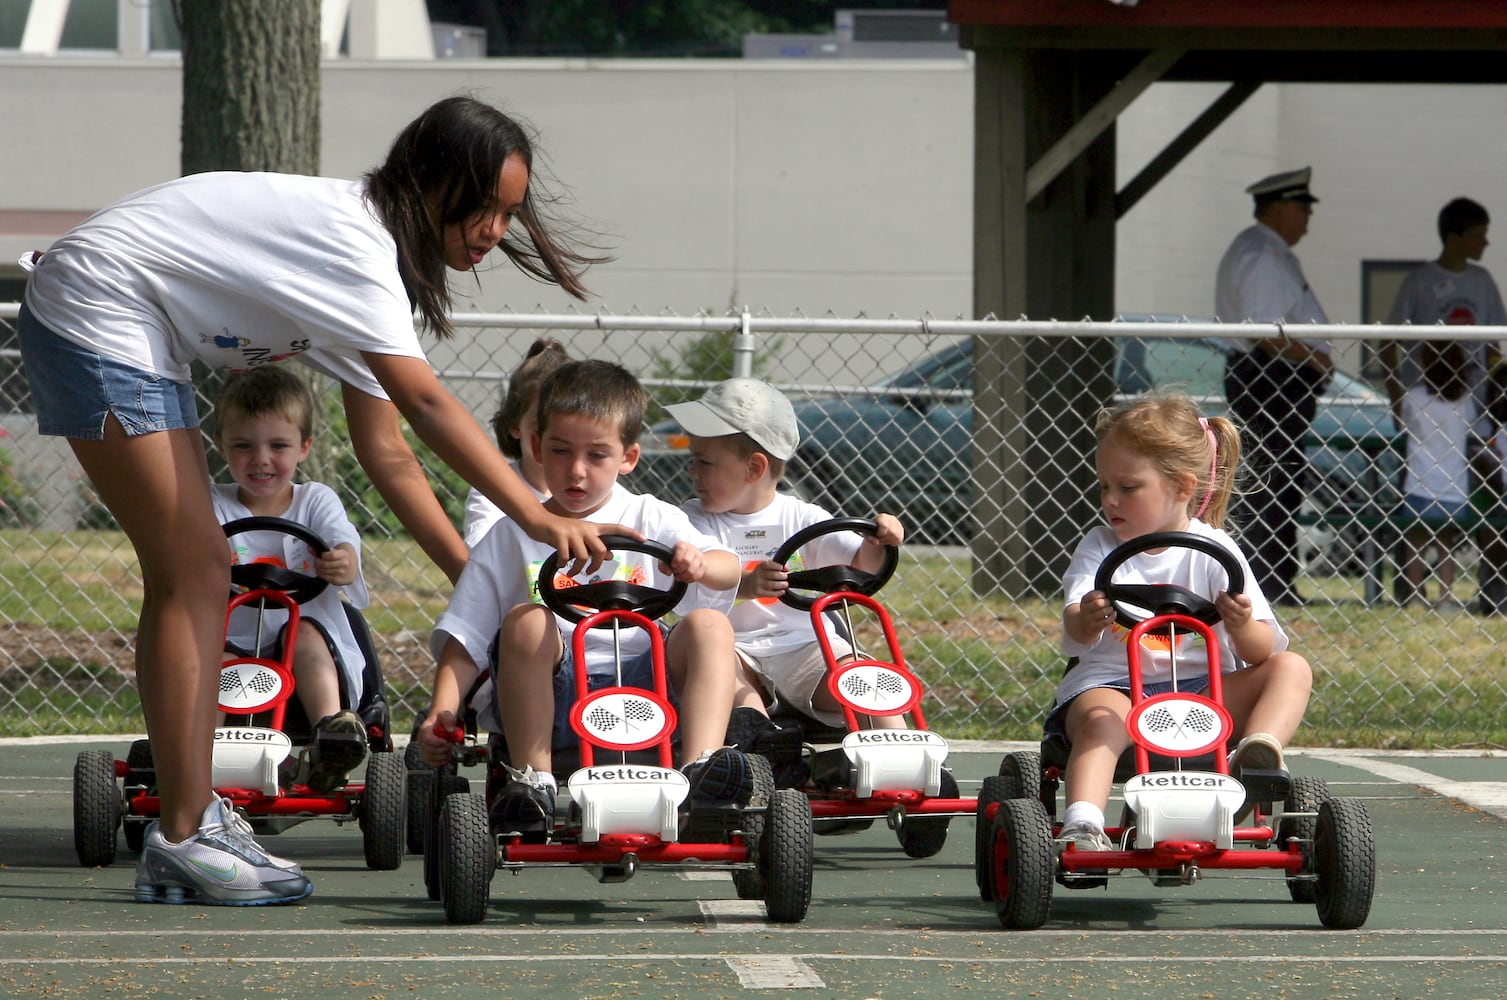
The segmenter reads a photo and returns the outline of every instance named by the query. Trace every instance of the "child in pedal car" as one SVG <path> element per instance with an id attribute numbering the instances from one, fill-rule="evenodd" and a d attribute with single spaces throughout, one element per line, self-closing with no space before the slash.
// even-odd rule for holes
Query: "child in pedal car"
<path id="1" fill-rule="evenodd" d="M 586 359 L 557 368 L 540 386 L 536 430 L 530 441 L 551 495 L 544 506 L 559 516 L 620 525 L 674 549 L 667 573 L 652 557 L 639 553 L 616 553 L 617 573 L 664 590 L 674 578 L 692 584 L 677 610 L 683 616 L 665 639 L 665 666 L 678 709 L 681 763 L 695 799 L 748 802 L 753 789 L 753 773 L 740 752 L 723 747 L 734 687 L 733 631 L 725 613 L 740 575 L 735 554 L 695 529 L 675 505 L 625 490 L 616 479 L 634 469 L 647 397 L 636 378 L 616 364 Z M 451 746 L 435 732 L 436 724 L 453 728 L 464 698 L 485 665 L 493 677 L 474 698 L 480 727 L 503 734 L 511 760 L 510 779 L 489 807 L 493 832 L 514 831 L 535 842 L 546 838 L 553 825 L 557 781 L 553 772 L 553 753 L 575 742 L 567 718 L 576 694 L 569 642 L 573 626 L 537 602 L 536 576 L 552 549 L 527 537 L 512 519 L 499 521 L 476 546 L 430 641 L 438 662 L 431 708 L 417 734 L 427 763 L 446 764 Z M 620 649 L 624 685 L 652 688 L 650 638 L 643 630 L 593 629 L 585 640 L 591 689 L 611 685 Z"/>
<path id="2" fill-rule="evenodd" d="M 1204 418 L 1187 396 L 1167 395 L 1137 400 L 1100 414 L 1096 424 L 1096 465 L 1104 523 L 1089 530 L 1073 553 L 1064 582 L 1065 598 L 1063 652 L 1078 659 L 1057 688 L 1056 705 L 1046 721 L 1047 734 L 1065 735 L 1071 747 L 1065 775 L 1067 804 L 1059 837 L 1087 850 L 1113 850 L 1105 831 L 1105 812 L 1117 762 L 1131 741 L 1124 722 L 1131 708 L 1125 629 L 1115 623 L 1115 608 L 1102 591 L 1093 589 L 1098 568 L 1116 546 L 1151 532 L 1182 531 L 1211 538 L 1235 554 L 1245 574 L 1245 593 L 1224 592 L 1225 572 L 1208 554 L 1182 548 L 1155 550 L 1132 557 L 1122 567 L 1116 582 L 1179 585 L 1213 599 L 1222 621 L 1213 627 L 1220 646 L 1224 703 L 1241 738 L 1229 757 L 1230 772 L 1238 777 L 1241 767 L 1284 770 L 1282 748 L 1300 725 L 1313 682 L 1309 662 L 1288 648 L 1288 641 L 1237 543 L 1222 528 L 1240 456 L 1240 439 L 1234 424 L 1222 417 Z M 1142 646 L 1144 691 L 1149 696 L 1171 689 L 1171 656 L 1164 637 L 1147 636 Z M 1207 656 L 1197 635 L 1178 638 L 1179 690 L 1198 692 L 1207 685 Z"/>

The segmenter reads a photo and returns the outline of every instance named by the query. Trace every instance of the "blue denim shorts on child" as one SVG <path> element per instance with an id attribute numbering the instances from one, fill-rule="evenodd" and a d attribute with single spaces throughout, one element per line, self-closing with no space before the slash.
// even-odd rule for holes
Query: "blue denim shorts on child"
<path id="1" fill-rule="evenodd" d="M 1403 505 L 1408 515 L 1427 524 L 1440 525 L 1461 519 L 1470 512 L 1471 506 L 1470 501 L 1450 501 L 1409 494 L 1403 497 Z"/>
<path id="2" fill-rule="evenodd" d="M 30 387 L 39 433 L 85 440 L 103 440 L 106 415 L 113 413 L 127 434 L 133 436 L 163 430 L 198 427 L 199 421 L 193 387 L 107 358 L 63 338 L 46 327 L 23 305 L 19 314 L 17 330 L 23 365 Z"/>
<path id="3" fill-rule="evenodd" d="M 1044 724 L 1044 735 L 1066 737 L 1066 716 L 1073 699 L 1085 692 L 1081 691 L 1054 707 Z M 1176 687 L 1184 693 L 1203 694 L 1208 689 L 1208 681 L 1206 676 L 1183 682 Z M 1172 691 L 1175 687 L 1170 681 L 1143 685 L 1143 696 L 1147 698 Z M 1099 685 L 1084 690 L 1092 690 L 1098 687 L 1119 691 L 1130 696 L 1130 687 L 1128 683 L 1122 684 L 1113 684 Z"/>

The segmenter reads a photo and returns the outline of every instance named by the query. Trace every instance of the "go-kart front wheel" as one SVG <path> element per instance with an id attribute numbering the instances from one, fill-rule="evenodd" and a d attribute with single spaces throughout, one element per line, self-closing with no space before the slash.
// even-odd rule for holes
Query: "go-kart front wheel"
<path id="1" fill-rule="evenodd" d="M 768 823 L 768 815 L 775 788 L 772 766 L 766 757 L 750 753 L 746 758 L 752 766 L 754 781 L 754 792 L 748 808 L 744 810 L 742 817 L 743 839 L 748 851 L 748 867 L 735 869 L 731 876 L 739 899 L 764 899 L 767 891 L 760 862 L 763 835 Z"/>
<path id="2" fill-rule="evenodd" d="M 946 816 L 907 816 L 897 832 L 898 841 L 907 857 L 919 859 L 934 857 L 945 845 L 950 819 Z M 941 774 L 938 798 L 958 798 L 959 790 L 956 780 L 950 771 L 944 769 Z"/>
<path id="3" fill-rule="evenodd" d="M 1284 803 L 1284 813 L 1307 813 L 1280 820 L 1276 832 L 1278 849 L 1286 851 L 1296 848 L 1304 861 L 1298 873 L 1287 876 L 1286 881 L 1291 899 L 1295 902 L 1313 904 L 1316 900 L 1315 861 L 1313 847 L 1317 822 L 1317 814 L 1321 805 L 1331 797 L 1326 783 L 1323 779 L 1310 776 L 1300 776 L 1294 779 L 1291 789 Z"/>
<path id="4" fill-rule="evenodd" d="M 131 795 L 135 794 L 132 789 L 143 789 L 149 794 L 156 795 L 155 765 L 149 740 L 139 739 L 132 742 L 127 755 L 127 770 L 124 781 L 127 790 L 123 805 L 122 827 L 127 848 L 138 855 L 142 850 L 149 822 L 144 819 L 133 820 L 129 809 L 125 808 Z"/>
<path id="5" fill-rule="evenodd" d="M 439 882 L 440 897 L 448 921 L 453 924 L 474 924 L 483 920 L 488 906 L 490 881 L 496 866 L 495 842 L 489 832 L 487 808 L 483 795 L 468 793 L 447 796 L 440 808 L 438 828 Z"/>
<path id="6" fill-rule="evenodd" d="M 370 755 L 366 769 L 365 786 L 361 799 L 359 824 L 362 832 L 366 865 L 373 870 L 395 870 L 400 868 L 406 845 L 405 836 L 407 777 L 406 767 L 398 754 L 391 752 L 375 752 Z"/>
<path id="7" fill-rule="evenodd" d="M 792 923 L 802 921 L 808 912 L 812 890 L 813 846 L 812 818 L 809 801 L 799 790 L 779 789 L 772 794 L 763 834 L 760 840 L 759 861 L 765 887 L 766 916 L 773 922 Z"/>
<path id="8" fill-rule="evenodd" d="M 1046 922 L 1052 894 L 1053 862 L 1050 819 L 1039 799 L 1013 798 L 1000 801 L 992 826 L 990 842 L 989 887 L 1001 925 L 1008 929 L 1036 929 Z"/>
<path id="9" fill-rule="evenodd" d="M 116 852 L 116 830 L 120 823 L 121 799 L 116 784 L 113 754 L 107 751 L 90 750 L 78 753 L 73 774 L 73 808 L 75 849 L 81 865 L 88 867 L 104 867 L 113 863 Z"/>
<path id="10" fill-rule="evenodd" d="M 469 780 L 463 776 L 436 770 L 429 797 L 425 800 L 429 808 L 423 818 L 423 855 L 424 879 L 428 898 L 437 901 L 441 899 L 440 878 L 439 820 L 441 805 L 450 794 L 469 794 Z"/>
<path id="11" fill-rule="evenodd" d="M 1354 929 L 1363 925 L 1368 916 L 1374 894 L 1376 861 L 1373 828 L 1364 802 L 1355 798 L 1344 797 L 1327 800 L 1319 808 L 1313 849 L 1317 879 L 1315 886 L 1315 903 L 1323 926 L 1333 929 Z"/>
<path id="12" fill-rule="evenodd" d="M 1014 796 L 1007 793 L 1012 789 L 1007 779 L 998 775 L 989 775 L 982 780 L 976 803 L 974 857 L 975 877 L 982 901 L 989 902 L 993 899 L 992 881 L 989 873 L 992 820 L 989 814 L 989 807 Z"/>

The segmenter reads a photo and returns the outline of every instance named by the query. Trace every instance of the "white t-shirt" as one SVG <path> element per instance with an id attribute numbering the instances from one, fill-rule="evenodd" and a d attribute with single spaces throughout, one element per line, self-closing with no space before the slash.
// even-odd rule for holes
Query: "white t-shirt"
<path id="1" fill-rule="evenodd" d="M 496 522 L 507 516 L 501 509 L 477 489 L 473 487 L 467 493 L 463 527 L 463 539 L 468 548 L 474 548 Z M 534 494 L 541 503 L 549 499 L 549 492 L 536 489 L 523 477 L 519 461 L 510 459 L 509 464 Z"/>
<path id="2" fill-rule="evenodd" d="M 1459 504 L 1469 500 L 1469 463 L 1467 449 L 1470 430 L 1476 419 L 1477 407 L 1473 396 L 1467 395 L 1458 400 L 1450 400 L 1434 394 L 1421 384 L 1407 389 L 1400 401 L 1400 417 L 1407 439 L 1404 494 Z"/>
<path id="3" fill-rule="evenodd" d="M 341 543 L 351 543 L 358 556 L 356 580 L 346 587 L 327 586 L 318 596 L 300 606 L 301 615 L 316 621 L 327 631 L 343 664 L 342 680 L 351 707 L 359 706 L 362 694 L 365 657 L 342 606 L 342 596 L 360 610 L 368 606 L 369 596 L 360 565 L 361 539 L 334 490 L 322 483 L 294 484 L 292 503 L 280 516 L 306 526 L 332 548 Z M 306 575 L 315 575 L 312 550 L 305 542 L 279 531 L 249 531 L 228 538 L 234 564 L 269 562 Z M 245 650 L 256 650 L 257 611 L 254 606 L 242 606 L 232 615 L 226 640 Z M 253 515 L 237 498 L 238 487 L 234 484 L 212 484 L 215 513 L 221 525 Z M 269 608 L 262 629 L 264 651 L 274 642 L 288 615 L 282 608 Z"/>
<path id="4" fill-rule="evenodd" d="M 431 637 L 431 650 L 437 658 L 449 636 L 460 642 L 478 668 L 487 669 L 489 648 L 506 614 L 519 605 L 538 602 L 537 581 L 539 570 L 554 549 L 527 536 L 517 522 L 504 517 L 476 544 Z M 705 551 L 730 551 L 714 538 L 695 529 L 681 509 L 648 495 L 634 494 L 616 483 L 606 504 L 586 520 L 596 523 L 624 525 L 669 548 L 683 540 Z M 622 552 L 599 570 L 599 578 L 629 579 L 654 588 L 668 590 L 674 583 L 673 577 L 661 571 L 656 559 L 641 552 Z M 611 629 L 592 629 L 586 639 L 588 673 L 598 674 L 611 671 L 614 664 L 614 637 Z M 693 584 L 675 610 L 682 614 L 703 606 L 727 612 L 736 590 L 719 591 Z M 623 659 L 629 660 L 648 650 L 651 640 L 642 629 L 624 629 L 620 634 Z M 556 616 L 567 643 L 573 634 L 574 624 Z"/>
<path id="5" fill-rule="evenodd" d="M 28 280 L 25 303 L 38 320 L 58 335 L 118 361 L 181 382 L 189 379 L 189 363 L 197 358 L 214 368 L 245 370 L 291 356 L 374 397 L 387 398 L 360 355 L 365 352 L 423 358 L 409 301 L 398 271 L 395 241 L 365 203 L 361 182 L 269 173 L 209 172 L 178 179 L 139 192 L 94 214 L 59 240 L 45 254 Z"/>
<path id="6" fill-rule="evenodd" d="M 1125 585 L 1166 584 L 1180 586 L 1213 600 L 1218 591 L 1227 589 L 1227 573 L 1212 556 L 1186 548 L 1172 546 L 1160 552 L 1134 555 L 1115 572 L 1114 582 Z M 1091 644 L 1078 643 L 1064 633 L 1062 649 L 1066 655 L 1080 659 L 1056 688 L 1057 705 L 1092 687 L 1126 683 L 1129 675 L 1127 641 L 1130 632 L 1114 622 Z M 1064 608 L 1080 602 L 1094 587 L 1095 576 L 1105 557 L 1121 543 L 1112 529 L 1105 524 L 1088 531 L 1074 552 L 1064 582 Z M 1251 599 L 1253 617 L 1270 625 L 1275 633 L 1274 653 L 1284 651 L 1289 644 L 1244 555 L 1229 534 L 1195 519 L 1190 520 L 1188 532 L 1214 540 L 1235 554 L 1245 576 L 1245 594 Z M 1208 675 L 1208 659 L 1202 636 L 1189 630 L 1179 633 L 1177 651 L 1178 682 L 1197 686 Z M 1144 636 L 1141 661 L 1143 685 L 1172 681 L 1172 651 L 1165 636 Z M 1220 672 L 1228 673 L 1245 666 L 1236 654 L 1223 622 L 1212 627 L 1219 644 Z"/>
<path id="7" fill-rule="evenodd" d="M 1436 262 L 1430 262 L 1415 269 L 1406 276 L 1386 320 L 1388 324 L 1465 326 L 1472 325 L 1507 325 L 1507 310 L 1491 274 L 1482 267 L 1468 263 L 1462 272 L 1449 271 Z M 1462 343 L 1468 358 L 1467 383 L 1472 387 L 1479 408 L 1484 412 L 1489 402 L 1487 394 L 1487 343 Z M 1419 360 L 1421 341 L 1401 341 L 1402 354 L 1396 375 L 1402 386 L 1410 388 L 1422 382 L 1422 372 Z"/>
<path id="8" fill-rule="evenodd" d="M 1293 251 L 1277 232 L 1263 223 L 1257 222 L 1237 235 L 1221 259 L 1216 275 L 1215 308 L 1217 318 L 1224 323 L 1238 323 L 1246 320 L 1265 323 L 1280 322 L 1293 324 L 1328 323 L 1327 317 L 1310 286 Z M 1318 338 L 1298 337 L 1302 342 L 1325 353 L 1331 353 L 1330 341 Z"/>
<path id="9" fill-rule="evenodd" d="M 831 520 L 832 516 L 822 508 L 786 494 L 778 494 L 772 504 L 755 514 L 708 513 L 698 498 L 686 501 L 682 506 L 696 528 L 714 536 L 737 554 L 742 565 L 767 559 L 791 536 L 811 525 Z M 810 614 L 777 601 L 739 600 L 730 614 L 739 648 L 756 658 L 786 652 L 817 641 Z M 793 571 L 831 565 L 851 565 L 864 538 L 853 531 L 825 535 L 796 553 L 788 567 Z M 828 635 L 836 635 L 828 624 Z"/>

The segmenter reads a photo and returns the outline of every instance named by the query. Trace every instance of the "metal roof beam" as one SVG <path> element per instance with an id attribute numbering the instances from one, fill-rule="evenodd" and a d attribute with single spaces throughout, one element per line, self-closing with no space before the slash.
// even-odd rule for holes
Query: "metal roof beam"
<path id="1" fill-rule="evenodd" d="M 1116 219 L 1121 218 L 1146 194 L 1252 95 L 1262 85 L 1260 80 L 1236 81 L 1227 89 L 1155 157 L 1116 195 L 1115 210 Z"/>

